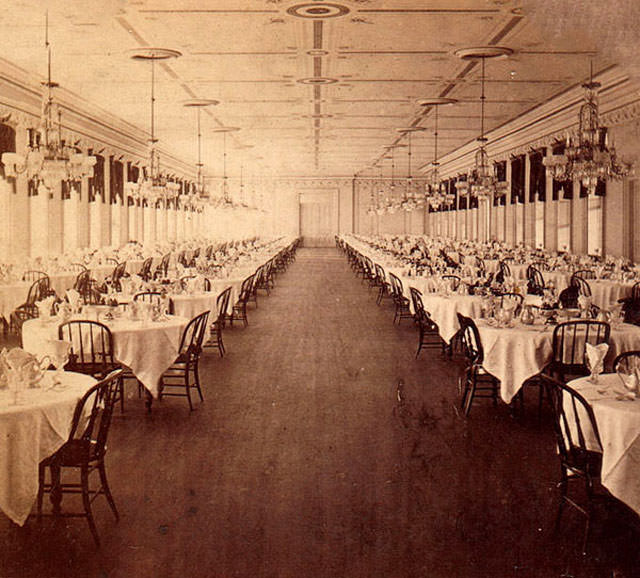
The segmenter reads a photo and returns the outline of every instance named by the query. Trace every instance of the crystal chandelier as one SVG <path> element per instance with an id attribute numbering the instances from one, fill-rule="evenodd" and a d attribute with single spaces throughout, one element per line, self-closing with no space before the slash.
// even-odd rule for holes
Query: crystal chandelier
<path id="1" fill-rule="evenodd" d="M 455 201 L 455 195 L 447 191 L 440 177 L 439 171 L 438 150 L 438 112 L 439 106 L 447 105 L 451 105 L 457 102 L 456 99 L 440 97 L 420 99 L 417 103 L 421 106 L 435 109 L 434 128 L 434 159 L 431 165 L 432 169 L 430 176 L 429 181 L 426 185 L 426 199 L 430 206 L 436 210 L 443 206 L 447 206 Z"/>
<path id="2" fill-rule="evenodd" d="M 197 117 L 197 150 L 196 177 L 195 187 L 191 190 L 187 191 L 181 200 L 183 206 L 189 208 L 201 208 L 204 202 L 209 196 L 208 192 L 206 188 L 203 170 L 204 165 L 202 162 L 202 145 L 201 122 L 201 109 L 219 104 L 219 101 L 211 99 L 192 99 L 184 102 L 183 105 L 188 108 L 195 108 Z"/>
<path id="3" fill-rule="evenodd" d="M 227 173 L 227 134 L 239 131 L 240 127 L 227 126 L 213 128 L 213 132 L 223 134 L 223 169 L 222 192 L 222 196 L 214 203 L 218 206 L 229 208 L 233 208 L 235 205 L 231 197 L 229 189 Z"/>
<path id="4" fill-rule="evenodd" d="M 469 191 L 472 196 L 481 199 L 489 199 L 495 196 L 501 197 L 507 193 L 507 183 L 498 181 L 493 168 L 490 163 L 486 148 L 487 139 L 484 134 L 485 106 L 485 62 L 487 58 L 505 57 L 513 53 L 512 49 L 496 46 L 483 46 L 479 47 L 457 50 L 455 55 L 464 60 L 481 60 L 481 132 L 477 140 L 479 147 L 476 153 L 474 167 L 466 182 L 462 180 L 456 184 L 456 188 L 463 194 Z"/>
<path id="5" fill-rule="evenodd" d="M 86 177 L 92 177 L 96 158 L 80 153 L 72 146 L 68 145 L 62 137 L 61 112 L 54 101 L 53 90 L 59 85 L 52 81 L 51 64 L 52 53 L 48 35 L 48 15 L 47 13 L 45 28 L 45 46 L 47 50 L 47 81 L 42 83 L 47 89 L 43 97 L 42 111 L 38 129 L 28 129 L 29 135 L 27 149 L 24 155 L 11 152 L 2 153 L 2 161 L 7 177 L 15 177 L 19 174 L 26 174 L 27 178 L 35 182 L 37 186 L 42 185 L 48 189 L 53 189 L 62 181 L 76 182 Z"/>
<path id="6" fill-rule="evenodd" d="M 407 166 L 408 164 L 407 177 L 405 183 L 405 189 L 404 196 L 400 204 L 400 208 L 405 211 L 410 212 L 424 207 L 424 197 L 420 192 L 415 189 L 412 173 L 412 135 L 417 132 L 421 132 L 427 130 L 423 127 L 417 126 L 411 126 L 395 129 L 403 136 L 407 136 Z"/>
<path id="7" fill-rule="evenodd" d="M 579 112 L 577 137 L 567 136 L 564 153 L 551 155 L 543 159 L 543 163 L 551 172 L 552 177 L 559 181 L 570 181 L 577 180 L 585 187 L 589 195 L 594 195 L 599 180 L 620 180 L 629 174 L 631 164 L 618 160 L 614 145 L 609 146 L 606 127 L 600 126 L 597 92 L 601 85 L 593 80 L 593 73 L 591 69 L 590 80 L 582 85 L 584 89 L 584 100 Z"/>
<path id="8" fill-rule="evenodd" d="M 148 169 L 142 171 L 142 179 L 138 178 L 137 182 L 127 182 L 125 188 L 127 195 L 136 200 L 141 201 L 145 200 L 152 205 L 160 201 L 166 203 L 177 196 L 180 189 L 180 185 L 167 179 L 165 175 L 160 174 L 160 157 L 156 145 L 158 141 L 155 135 L 155 61 L 173 59 L 182 55 L 179 51 L 163 48 L 143 48 L 134 50 L 131 56 L 133 60 L 151 61 L 151 131 L 149 161 Z"/>

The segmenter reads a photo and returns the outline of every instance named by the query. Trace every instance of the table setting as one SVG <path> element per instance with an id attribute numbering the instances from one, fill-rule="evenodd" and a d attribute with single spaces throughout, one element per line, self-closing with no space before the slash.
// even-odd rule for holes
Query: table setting
<path id="1" fill-rule="evenodd" d="M 107 326 L 112 333 L 114 356 L 117 361 L 130 369 L 136 377 L 154 397 L 158 394 L 158 382 L 163 373 L 173 362 L 177 355 L 182 333 L 191 318 L 167 314 L 168 301 L 163 311 L 162 305 L 149 303 L 133 302 L 126 308 L 103 306 L 83 306 L 80 313 L 72 313 L 43 319 L 39 318 L 26 321 L 22 328 L 22 342 L 25 350 L 37 356 L 51 355 L 51 342 L 58 339 L 58 326 L 66 321 L 79 320 L 96 321 Z"/>

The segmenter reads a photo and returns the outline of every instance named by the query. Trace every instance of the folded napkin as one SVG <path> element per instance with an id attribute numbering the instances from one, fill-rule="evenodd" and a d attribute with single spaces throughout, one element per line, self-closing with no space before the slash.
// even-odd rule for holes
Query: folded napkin
<path id="1" fill-rule="evenodd" d="M 52 307 L 55 300 L 55 296 L 49 296 L 42 300 L 35 303 L 38 310 L 39 316 L 42 320 L 46 320 L 50 319 Z"/>
<path id="2" fill-rule="evenodd" d="M 590 309 L 591 305 L 591 297 L 588 297 L 584 295 L 579 295 L 577 300 L 579 308 L 583 310 L 587 310 Z"/>
<path id="3" fill-rule="evenodd" d="M 593 380 L 597 379 L 597 377 L 603 370 L 604 359 L 608 351 L 609 345 L 605 343 L 600 344 L 595 346 L 589 343 L 586 343 L 586 354 L 588 365 L 591 371 L 591 375 Z"/>
<path id="4" fill-rule="evenodd" d="M 66 291 L 66 297 L 73 310 L 77 310 L 78 306 L 80 302 L 80 294 L 74 289 L 70 289 Z"/>

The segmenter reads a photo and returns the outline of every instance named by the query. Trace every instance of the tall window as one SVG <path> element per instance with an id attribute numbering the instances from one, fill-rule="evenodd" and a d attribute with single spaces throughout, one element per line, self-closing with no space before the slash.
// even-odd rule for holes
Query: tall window
<path id="1" fill-rule="evenodd" d="M 123 163 L 110 157 L 110 203 L 113 204 L 122 203 L 124 196 L 124 168 Z"/>
<path id="2" fill-rule="evenodd" d="M 104 176 L 104 170 L 105 160 L 103 156 L 95 154 L 96 162 L 94 166 L 94 174 L 89 180 L 89 202 L 96 201 L 99 196 L 104 203 L 105 199 Z"/>

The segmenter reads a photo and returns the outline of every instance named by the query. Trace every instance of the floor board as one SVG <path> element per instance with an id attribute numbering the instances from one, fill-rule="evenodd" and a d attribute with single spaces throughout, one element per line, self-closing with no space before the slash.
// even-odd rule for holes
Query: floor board
<path id="1" fill-rule="evenodd" d="M 0 577 L 190 577 L 339 578 L 633 576 L 637 563 L 637 537 L 609 510 L 596 525 L 591 553 L 584 558 L 577 550 L 583 520 L 569 512 L 557 534 L 553 530 L 556 509 L 558 465 L 548 421 L 539 424 L 535 416 L 512 417 L 507 407 L 480 402 L 467 420 L 458 411 L 457 379 L 463 362 L 426 351 L 415 361 L 416 331 L 409 321 L 393 326 L 391 304 L 375 305 L 375 295 L 353 275 L 344 257 L 335 249 L 300 249 L 296 262 L 279 278 L 271 296 L 260 296 L 257 310 L 251 305 L 248 328 L 234 327 L 224 333 L 229 356 L 221 360 L 215 351 L 205 353 L 203 367 L 205 400 L 190 414 L 185 399 L 171 398 L 155 404 L 150 417 L 137 397 L 128 400 L 126 413 L 115 417 L 109 444 L 108 471 L 122 521 L 115 523 L 105 503 L 96 502 L 96 515 L 104 546 L 97 552 L 83 520 L 38 526 L 32 519 L 22 529 L 0 519 Z"/>

